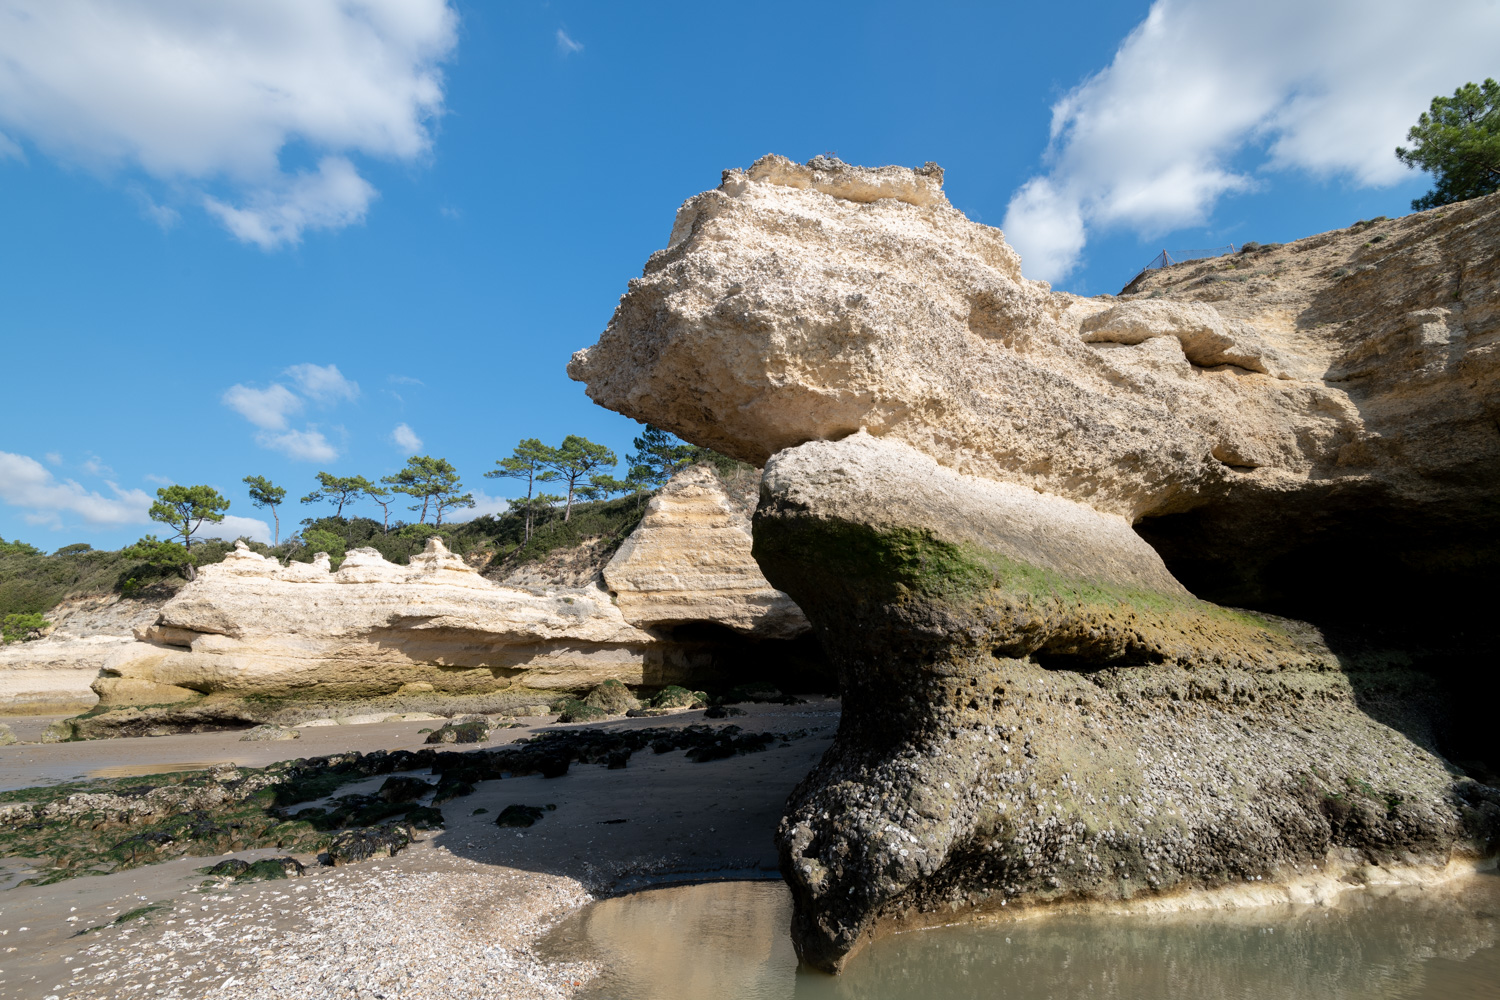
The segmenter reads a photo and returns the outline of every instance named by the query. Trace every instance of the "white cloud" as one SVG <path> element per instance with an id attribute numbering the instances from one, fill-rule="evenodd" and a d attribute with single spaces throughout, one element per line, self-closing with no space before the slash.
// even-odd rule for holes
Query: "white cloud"
<path id="1" fill-rule="evenodd" d="M 149 482 L 155 483 L 162 486 L 166 486 L 173 485 L 175 481 L 169 478 L 153 474 L 145 474 L 142 478 Z"/>
<path id="2" fill-rule="evenodd" d="M 423 443 L 421 438 L 405 423 L 401 423 L 394 428 L 391 434 L 391 439 L 396 446 L 405 451 L 414 453 L 422 448 Z"/>
<path id="3" fill-rule="evenodd" d="M 138 169 L 191 199 L 196 197 L 240 239 L 268 248 L 298 241 L 305 229 L 339 227 L 361 220 L 376 191 L 355 170 L 350 153 L 408 161 L 421 159 L 431 147 L 430 123 L 443 110 L 443 78 L 438 66 L 457 45 L 457 16 L 445 0 L 216 0 L 211 4 L 115 0 L 0 0 L 0 127 L 0 157 L 23 155 L 13 139 L 22 139 L 59 158 L 99 170 Z M 281 160 L 288 145 L 321 158 L 313 171 L 288 170 Z"/>
<path id="4" fill-rule="evenodd" d="M 114 470 L 106 464 L 96 455 L 91 454 L 81 466 L 82 470 L 88 474 L 93 476 L 100 477 L 110 476 L 114 475 Z"/>
<path id="5" fill-rule="evenodd" d="M 58 480 L 40 463 L 25 455 L 0 452 L 0 502 L 27 510 L 23 516 L 29 523 L 62 526 L 62 514 L 73 513 L 89 525 L 121 525 L 147 522 L 152 498 L 142 490 L 125 490 L 111 482 L 107 484 L 114 495 L 110 498 L 89 490 L 72 480 Z"/>
<path id="6" fill-rule="evenodd" d="M 194 538 L 215 538 L 233 541 L 241 537 L 268 544 L 272 544 L 272 534 L 269 524 L 261 519 L 230 515 L 226 515 L 223 521 L 218 523 L 205 521 L 194 534 Z"/>
<path id="7" fill-rule="evenodd" d="M 363 179 L 349 160 L 338 155 L 322 159 L 316 173 L 304 171 L 257 191 L 250 196 L 246 207 L 238 208 L 212 197 L 205 196 L 203 205 L 242 241 L 256 244 L 266 250 L 299 241 L 303 230 L 340 228 L 363 221 L 368 206 L 378 192 Z"/>
<path id="8" fill-rule="evenodd" d="M 556 39 L 558 50 L 565 55 L 576 53 L 583 51 L 584 45 L 571 37 L 563 28 L 559 28 L 556 33 Z"/>
<path id="9" fill-rule="evenodd" d="M 388 381 L 393 384 L 425 386 L 424 382 L 413 377 L 401 375 L 388 375 Z"/>
<path id="10" fill-rule="evenodd" d="M 56 466 L 61 464 L 63 460 L 61 455 L 56 452 L 49 452 L 44 455 L 45 460 L 50 464 Z"/>
<path id="11" fill-rule="evenodd" d="M 274 383 L 266 389 L 256 389 L 237 384 L 226 390 L 221 398 L 222 402 L 257 426 L 269 430 L 279 430 L 287 427 L 287 416 L 301 411 L 303 404 L 301 398 L 279 383 Z"/>
<path id="12" fill-rule="evenodd" d="M 323 366 L 308 363 L 290 366 L 284 373 L 292 378 L 304 395 L 318 402 L 326 404 L 357 399 L 361 393 L 358 384 L 345 378 L 334 364 Z"/>
<path id="13" fill-rule="evenodd" d="M 1494 40 L 1500 36 L 1500 4 L 1489 0 L 1436 0 L 1422 5 L 1403 0 L 1268 0 L 1253 5 L 1221 0 L 1159 0 L 1117 51 L 1111 64 L 1054 104 L 1047 175 L 1030 180 L 1013 195 L 1003 227 L 1030 276 L 1059 281 L 1079 263 L 1089 229 L 1127 228 L 1145 236 L 1205 223 L 1219 197 L 1256 186 L 1257 178 L 1234 164 L 1247 154 L 1261 171 L 1300 169 L 1319 177 L 1346 177 L 1361 186 L 1391 185 L 1411 175 L 1392 153 L 1433 97 L 1494 73 Z M 1442 45 L 1424 44 L 1435 32 L 1445 40 Z"/>
<path id="14" fill-rule="evenodd" d="M 510 509 L 511 501 L 505 498 L 490 496 L 482 490 L 472 490 L 476 507 L 456 510 L 446 519 L 455 523 L 466 522 L 476 517 L 488 514 L 499 515 Z"/>
<path id="15" fill-rule="evenodd" d="M 306 430 L 288 430 L 281 433 L 262 431 L 256 435 L 256 441 L 261 447 L 281 451 L 292 459 L 319 462 L 327 462 L 336 459 L 339 453 L 320 431 L 312 429 Z"/>

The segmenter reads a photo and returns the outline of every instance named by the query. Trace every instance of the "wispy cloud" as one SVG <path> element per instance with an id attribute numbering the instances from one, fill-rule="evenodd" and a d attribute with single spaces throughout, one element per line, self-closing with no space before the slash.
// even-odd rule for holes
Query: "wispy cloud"
<path id="1" fill-rule="evenodd" d="M 226 390 L 221 398 L 222 402 L 256 426 L 269 430 L 279 430 L 287 427 L 287 418 L 291 415 L 300 412 L 304 404 L 301 398 L 279 383 L 274 383 L 265 389 L 257 389 L 237 384 Z"/>
<path id="2" fill-rule="evenodd" d="M 391 436 L 393 442 L 399 449 L 409 452 L 415 452 L 421 449 L 423 445 L 422 439 L 405 423 L 400 423 L 393 430 Z"/>
<path id="3" fill-rule="evenodd" d="M 341 156 L 329 156 L 321 160 L 316 171 L 304 171 L 280 178 L 275 185 L 262 188 L 251 195 L 242 208 L 209 196 L 203 198 L 204 208 L 219 219 L 241 241 L 258 245 L 262 250 L 272 250 L 284 245 L 299 243 L 304 230 L 341 228 L 363 221 L 369 206 L 377 195 L 376 189 L 359 174 L 350 160 Z"/>
<path id="4" fill-rule="evenodd" d="M 359 397 L 360 391 L 358 384 L 344 377 L 335 364 L 323 366 L 307 363 L 290 366 L 285 371 L 305 396 L 319 403 L 328 404 L 344 401 L 353 401 Z"/>
<path id="5" fill-rule="evenodd" d="M 56 452 L 48 452 L 44 455 L 44 459 L 50 464 L 56 466 L 61 465 L 63 460 L 62 456 Z"/>
<path id="6" fill-rule="evenodd" d="M 583 52 L 584 45 L 571 37 L 564 28 L 558 28 L 556 34 L 556 41 L 559 52 L 565 55 Z"/>
<path id="7" fill-rule="evenodd" d="M 106 464 L 96 455 L 91 455 L 81 464 L 81 469 L 89 475 L 99 477 L 114 476 L 114 470 Z"/>
<path id="8" fill-rule="evenodd" d="M 30 523 L 62 527 L 64 514 L 75 515 L 88 525 L 121 525 L 147 522 L 152 498 L 141 489 L 126 490 L 111 482 L 106 483 L 113 495 L 109 497 L 87 489 L 74 480 L 58 480 L 40 463 L 28 456 L 0 451 L 0 502 L 25 510 L 24 518 Z"/>
<path id="9" fill-rule="evenodd" d="M 1255 188 L 1277 170 L 1299 170 L 1317 177 L 1342 177 L 1359 186 L 1390 185 L 1411 176 L 1392 153 L 1433 96 L 1494 73 L 1494 40 L 1500 36 L 1500 5 L 1489 0 L 1451 0 L 1423 6 L 1404 0 L 1267 0 L 1251 5 L 1208 0 L 1159 0 L 1120 46 L 1110 64 L 1054 104 L 1046 173 L 1028 180 L 1012 197 L 1003 227 L 1029 276 L 1060 281 L 1078 266 L 1091 232 L 1121 228 L 1146 236 L 1206 223 L 1219 198 Z M 1440 24 L 1451 27 L 1441 45 L 1413 45 Z"/>
<path id="10" fill-rule="evenodd" d="M 164 486 L 172 485 L 175 481 L 170 478 L 148 473 L 141 477 L 149 482 Z"/>
<path id="11" fill-rule="evenodd" d="M 387 376 L 387 381 L 393 384 L 422 386 L 426 383 L 416 378 L 403 375 L 393 375 Z"/>
<path id="12" fill-rule="evenodd" d="M 264 431 L 256 435 L 256 442 L 262 447 L 278 451 L 296 460 L 319 462 L 330 462 L 338 457 L 339 452 L 320 431 L 311 428 L 306 430 L 289 430 L 279 433 Z"/>

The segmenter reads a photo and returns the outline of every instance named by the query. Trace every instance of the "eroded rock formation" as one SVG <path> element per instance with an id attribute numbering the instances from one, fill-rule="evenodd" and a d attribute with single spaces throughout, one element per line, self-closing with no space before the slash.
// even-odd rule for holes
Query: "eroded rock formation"
<path id="1" fill-rule="evenodd" d="M 435 538 L 405 566 L 388 563 L 375 549 L 354 549 L 334 572 L 325 553 L 308 563 L 279 564 L 240 545 L 222 563 L 207 566 L 136 635 L 137 642 L 115 639 L 84 667 L 103 707 L 197 704 L 196 717 L 238 711 L 249 698 L 264 706 L 303 700 L 348 701 L 406 694 L 420 699 L 587 690 L 610 678 L 638 687 L 684 682 L 712 664 L 719 652 L 715 642 L 672 635 L 674 625 L 714 626 L 749 643 L 790 639 L 810 631 L 806 620 L 787 596 L 769 587 L 751 554 L 750 507 L 734 501 L 711 468 L 687 469 L 666 486 L 602 575 L 584 586 L 518 587 L 500 585 L 482 576 Z"/>
<path id="2" fill-rule="evenodd" d="M 713 469 L 701 465 L 680 472 L 649 503 L 641 523 L 602 571 L 604 580 L 622 614 L 630 623 L 643 627 L 714 623 L 763 639 L 792 639 L 810 630 L 804 615 L 787 595 L 771 587 L 751 553 L 751 506 L 736 502 Z"/>
<path id="3" fill-rule="evenodd" d="M 783 870 L 796 898 L 794 938 L 805 961 L 833 970 L 881 924 L 951 919 L 956 912 L 1069 900 L 1104 901 L 1328 872 L 1367 878 L 1366 866 L 1442 868 L 1495 854 L 1500 795 L 1441 757 L 1458 725 L 1405 635 L 1335 651 L 1317 628 L 1198 599 L 1389 626 L 1391 608 L 1471 610 L 1497 565 L 1500 416 L 1500 197 L 1188 267 L 1188 277 L 1119 297 L 1078 298 L 1026 279 L 1000 232 L 968 221 L 943 198 L 939 168 L 865 170 L 820 157 L 803 166 L 770 156 L 683 205 L 668 244 L 631 284 L 598 344 L 575 355 L 569 370 L 599 403 L 747 461 L 767 462 L 753 550 L 769 581 L 800 604 L 838 667 L 846 707 L 840 734 L 822 763 L 793 796 L 780 831 Z M 1451 684 L 1455 661 L 1427 661 Z"/>
<path id="4" fill-rule="evenodd" d="M 455 694 L 496 692 L 518 684 L 530 689 L 583 688 L 611 676 L 645 684 L 664 668 L 654 636 L 629 624 L 603 591 L 573 591 L 544 596 L 494 585 L 433 539 L 406 567 L 387 562 L 373 549 L 354 549 L 334 573 L 327 557 L 282 566 L 241 546 L 221 563 L 200 569 L 198 578 L 163 608 L 159 620 L 140 636 L 145 642 L 114 657 L 95 686 L 104 704 L 151 704 L 221 693 L 279 699 L 311 694 L 338 699 L 393 694 L 408 684 L 431 684 L 431 690 Z"/>

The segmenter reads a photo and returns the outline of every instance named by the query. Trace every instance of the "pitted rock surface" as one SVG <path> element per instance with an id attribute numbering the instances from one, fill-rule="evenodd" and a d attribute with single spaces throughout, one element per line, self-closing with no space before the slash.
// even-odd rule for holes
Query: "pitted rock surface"
<path id="1" fill-rule="evenodd" d="M 604 334 L 568 366 L 596 402 L 766 468 L 752 550 L 771 584 L 797 601 L 838 670 L 845 711 L 836 743 L 791 798 L 777 838 L 795 904 L 793 938 L 804 961 L 834 971 L 881 926 L 932 922 L 1003 906 L 1158 897 L 1335 872 L 1357 883 L 1374 871 L 1438 871 L 1495 856 L 1500 802 L 1484 760 L 1454 765 L 1442 755 L 1477 745 L 1492 679 L 1493 641 L 1481 628 L 1500 548 L 1500 196 L 1141 275 L 1121 295 L 1082 299 L 1025 279 L 1000 231 L 971 222 L 945 201 L 938 167 L 864 169 L 822 156 L 802 166 L 770 156 L 682 205 L 668 243 L 631 282 Z M 1322 630 L 1277 614 L 1327 621 Z"/>

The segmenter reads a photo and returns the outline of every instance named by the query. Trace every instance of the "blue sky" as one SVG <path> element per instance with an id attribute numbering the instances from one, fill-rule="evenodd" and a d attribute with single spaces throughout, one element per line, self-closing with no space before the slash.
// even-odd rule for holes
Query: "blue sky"
<path id="1" fill-rule="evenodd" d="M 413 450 L 448 457 L 494 510 L 508 483 L 480 477 L 521 438 L 582 434 L 625 452 L 639 425 L 592 405 L 563 370 L 570 353 L 596 340 L 626 283 L 665 241 L 677 205 L 768 151 L 803 160 L 828 150 L 853 163 L 943 164 L 949 200 L 973 219 L 1005 227 L 1033 275 L 1083 295 L 1117 291 L 1157 249 L 1288 240 L 1379 214 L 1400 215 L 1428 185 L 1388 154 L 1432 95 L 1484 76 L 1500 30 L 1500 6 L 1488 0 L 1431 5 L 1427 24 L 1464 23 L 1479 40 L 1412 52 L 1405 4 L 1337 4 L 1312 18 L 1298 5 L 1225 3 L 923 4 L 447 3 L 437 0 L 226 0 L 213 15 L 191 5 L 118 0 L 0 0 L 0 331 L 7 377 L 0 398 L 0 536 L 52 549 L 77 541 L 113 548 L 146 533 L 145 500 L 162 482 L 212 483 L 232 499 L 232 516 L 269 520 L 249 506 L 240 479 L 263 473 L 300 497 L 319 470 L 376 477 L 395 471 Z M 180 48 L 170 61 L 145 41 L 165 34 Z"/>

